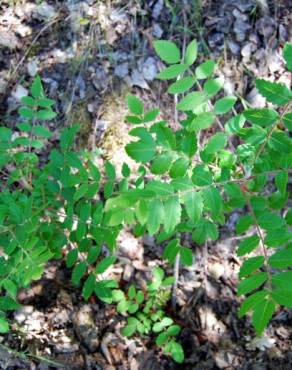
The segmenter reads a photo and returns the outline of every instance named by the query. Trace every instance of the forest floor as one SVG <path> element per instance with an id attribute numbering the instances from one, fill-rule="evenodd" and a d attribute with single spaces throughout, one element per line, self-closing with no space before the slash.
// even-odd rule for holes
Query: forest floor
<path id="1" fill-rule="evenodd" d="M 0 112 L 2 125 L 14 127 L 18 120 L 17 112 L 21 97 L 28 93 L 28 87 L 35 74 L 40 74 L 49 97 L 57 101 L 58 118 L 49 125 L 56 134 L 48 145 L 48 149 L 55 145 L 59 130 L 64 126 L 79 122 L 82 126 L 79 145 L 100 149 L 103 157 L 109 159 L 118 166 L 126 159 L 123 148 L 128 139 L 129 126 L 123 122 L 126 113 L 125 96 L 129 91 L 141 97 L 148 107 L 159 107 L 163 115 L 174 127 L 174 102 L 165 93 L 165 84 L 154 79 L 161 66 L 152 48 L 153 39 L 171 39 L 180 45 L 196 37 L 200 43 L 200 54 L 202 59 L 209 54 L 217 60 L 219 70 L 226 78 L 225 92 L 247 100 L 252 106 L 262 107 L 265 103 L 253 86 L 254 75 L 291 84 L 291 75 L 284 71 L 281 50 L 285 42 L 292 40 L 292 0 L 275 1 L 275 8 L 265 9 L 250 0 L 194 0 L 150 0 L 80 1 L 68 0 L 47 2 L 19 0 L 1 0 L 0 5 Z M 292 313 L 284 310 L 277 314 L 261 339 L 255 339 L 249 318 L 237 319 L 239 300 L 236 296 L 237 275 L 240 265 L 235 253 L 239 241 L 234 232 L 239 213 L 234 212 L 220 232 L 220 241 L 193 248 L 195 262 L 193 267 L 181 268 L 178 286 L 178 309 L 171 314 L 183 328 L 179 339 L 185 350 L 186 360 L 183 365 L 177 365 L 158 350 L 148 337 L 125 339 L 118 332 L 125 318 L 117 314 L 112 306 L 93 299 L 85 303 L 80 292 L 70 284 L 70 271 L 60 262 L 50 263 L 42 279 L 18 294 L 22 308 L 13 314 L 14 328 L 11 333 L 0 338 L 0 369 L 117 369 L 121 370 L 184 369 L 243 369 L 257 370 L 292 369 Z M 123 233 L 119 240 L 121 262 L 115 268 L 117 277 L 126 284 L 133 282 L 142 285 L 154 265 L 161 265 L 171 272 L 161 261 L 162 247 L 151 238 L 135 239 L 129 230 Z M 236 109 L 242 109 L 239 102 Z"/>

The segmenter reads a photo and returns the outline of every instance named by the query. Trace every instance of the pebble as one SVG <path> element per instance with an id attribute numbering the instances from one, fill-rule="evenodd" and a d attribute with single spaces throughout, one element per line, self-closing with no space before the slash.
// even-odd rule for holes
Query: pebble
<path id="1" fill-rule="evenodd" d="M 28 26 L 23 24 L 19 24 L 16 28 L 15 31 L 20 37 L 24 37 L 28 36 L 32 34 L 32 28 Z"/>
<path id="2" fill-rule="evenodd" d="M 155 6 L 153 8 L 152 17 L 157 20 L 160 15 L 162 11 L 164 4 L 164 0 L 158 0 L 155 4 Z"/>
<path id="3" fill-rule="evenodd" d="M 73 317 L 73 321 L 76 331 L 78 335 L 82 341 L 87 347 L 91 352 L 95 352 L 99 346 L 99 331 L 94 321 L 92 309 L 89 305 L 83 305 L 79 310 Z"/>
<path id="4" fill-rule="evenodd" d="M 247 94 L 246 99 L 250 104 L 253 108 L 264 108 L 265 106 L 265 98 L 261 96 L 256 88 L 254 88 Z"/>
<path id="5" fill-rule="evenodd" d="M 155 78 L 158 72 L 156 61 L 156 59 L 152 57 L 148 57 L 144 63 L 142 67 L 142 72 L 145 79 L 149 81 L 153 81 Z"/>
<path id="6" fill-rule="evenodd" d="M 32 77 L 33 77 L 37 74 L 38 68 L 38 63 L 37 59 L 33 59 L 29 61 L 27 65 L 28 74 Z"/>
<path id="7" fill-rule="evenodd" d="M 251 54 L 253 50 L 254 52 L 254 44 L 250 43 L 248 43 L 244 45 L 241 50 L 241 54 L 245 60 L 250 60 Z"/>
<path id="8" fill-rule="evenodd" d="M 232 40 L 228 40 L 227 43 L 228 47 L 232 53 L 233 54 L 238 55 L 240 52 L 240 48 L 239 44 Z"/>
<path id="9" fill-rule="evenodd" d="M 17 101 L 21 101 L 21 98 L 28 95 L 28 90 L 21 85 L 19 85 L 21 84 L 17 85 L 15 89 L 12 93 L 12 97 L 14 97 Z"/>
<path id="10" fill-rule="evenodd" d="M 42 2 L 41 4 L 37 6 L 35 15 L 40 17 L 43 19 L 48 20 L 54 17 L 56 14 L 55 8 L 51 5 L 45 2 Z"/>
<path id="11" fill-rule="evenodd" d="M 162 37 L 163 31 L 159 24 L 158 23 L 154 23 L 153 26 L 153 30 L 152 32 L 154 37 L 160 39 Z"/>
<path id="12" fill-rule="evenodd" d="M 16 36 L 11 32 L 0 30 L 0 47 L 4 47 L 9 49 L 12 50 L 18 47 L 18 41 Z"/>
<path id="13" fill-rule="evenodd" d="M 235 23 L 233 28 L 235 33 L 236 33 L 236 39 L 241 42 L 245 40 L 247 31 L 252 27 L 247 23 L 243 21 L 243 20 L 239 18 L 240 19 L 236 19 Z"/>
<path id="14" fill-rule="evenodd" d="M 142 74 L 138 69 L 134 69 L 131 74 L 131 76 L 127 76 L 126 81 L 130 86 L 137 86 L 142 88 L 143 89 L 149 89 L 149 87 Z"/>
<path id="15" fill-rule="evenodd" d="M 122 79 L 126 77 L 129 73 L 129 67 L 127 62 L 125 62 L 117 65 L 114 70 L 114 74 L 118 77 Z"/>

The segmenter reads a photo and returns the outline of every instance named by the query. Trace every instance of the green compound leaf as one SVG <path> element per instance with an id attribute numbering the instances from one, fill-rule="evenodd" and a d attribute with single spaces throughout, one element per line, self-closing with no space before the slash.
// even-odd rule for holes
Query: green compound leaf
<path id="1" fill-rule="evenodd" d="M 188 90 L 195 84 L 195 80 L 192 77 L 188 76 L 189 77 L 185 77 L 177 81 L 170 85 L 168 89 L 168 93 L 172 94 L 176 94 L 183 93 Z"/>
<path id="2" fill-rule="evenodd" d="M 143 102 L 135 96 L 131 95 L 128 95 L 126 99 L 127 99 L 127 103 L 129 111 L 135 115 L 142 115 L 144 110 Z"/>
<path id="3" fill-rule="evenodd" d="M 209 170 L 207 166 L 202 165 L 198 165 L 193 169 L 192 180 L 195 185 L 200 186 L 206 186 L 212 184 L 213 181 L 211 172 Z"/>
<path id="4" fill-rule="evenodd" d="M 272 292 L 272 298 L 280 305 L 282 305 L 289 308 L 292 308 L 292 288 L 290 285 L 290 289 L 277 289 Z"/>
<path id="5" fill-rule="evenodd" d="M 292 113 L 288 113 L 284 115 L 283 118 L 283 122 L 286 127 L 289 131 L 292 131 Z"/>
<path id="6" fill-rule="evenodd" d="M 180 158 L 176 160 L 171 166 L 169 174 L 171 178 L 173 178 L 184 177 L 187 171 L 189 165 L 189 161 L 187 159 L 183 158 Z"/>
<path id="7" fill-rule="evenodd" d="M 292 249 L 282 249 L 273 254 L 269 259 L 269 263 L 271 267 L 276 268 L 286 268 L 292 266 Z"/>
<path id="8" fill-rule="evenodd" d="M 82 295 L 85 300 L 88 300 L 93 293 L 95 288 L 95 282 L 96 278 L 95 278 L 94 274 L 90 274 L 86 280 L 83 287 L 82 291 Z"/>
<path id="9" fill-rule="evenodd" d="M 183 264 L 187 266 L 192 266 L 193 262 L 193 258 L 191 249 L 186 247 L 180 247 L 179 251 L 180 253 L 182 265 Z"/>
<path id="10" fill-rule="evenodd" d="M 201 244 L 205 243 L 208 239 L 215 240 L 218 238 L 218 230 L 217 225 L 207 220 L 203 219 L 202 218 L 196 226 L 195 230 L 192 235 L 192 238 L 196 243 Z"/>
<path id="11" fill-rule="evenodd" d="M 80 282 L 80 281 L 85 274 L 87 269 L 87 266 L 85 262 L 81 262 L 76 265 L 75 266 L 72 272 L 72 283 L 77 286 Z"/>
<path id="12" fill-rule="evenodd" d="M 206 207 L 211 213 L 212 217 L 217 218 L 221 213 L 223 205 L 222 198 L 218 189 L 212 186 L 211 186 L 206 189 L 203 190 L 204 204 Z"/>
<path id="13" fill-rule="evenodd" d="M 287 69 L 290 71 L 292 71 L 292 43 L 286 43 L 283 50 L 283 56 L 285 60 Z"/>
<path id="14" fill-rule="evenodd" d="M 211 138 L 207 144 L 204 149 L 204 153 L 208 155 L 213 154 L 224 148 L 227 142 L 227 138 L 226 134 L 219 132 L 215 134 L 211 137 Z"/>
<path id="15" fill-rule="evenodd" d="M 258 269 L 263 265 L 265 260 L 263 256 L 255 256 L 257 257 L 252 257 L 245 261 L 241 267 L 239 273 L 239 277 L 242 278 L 247 276 L 254 272 Z"/>
<path id="16" fill-rule="evenodd" d="M 185 58 L 185 63 L 189 66 L 190 66 L 195 62 L 197 58 L 198 48 L 197 42 L 196 40 L 192 40 L 188 45 L 186 49 Z"/>
<path id="17" fill-rule="evenodd" d="M 205 79 L 209 77 L 213 74 L 215 67 L 216 63 L 212 60 L 207 60 L 196 68 L 195 70 L 195 74 L 198 80 L 199 79 Z"/>
<path id="18" fill-rule="evenodd" d="M 173 42 L 165 40 L 158 40 L 153 43 L 155 51 L 160 58 L 167 63 L 170 64 L 178 63 L 181 59 L 180 52 L 177 46 Z"/>
<path id="19" fill-rule="evenodd" d="M 237 99 L 235 96 L 228 96 L 223 98 L 222 98 L 217 101 L 214 106 L 214 113 L 217 114 L 224 114 L 230 111 L 233 107 Z"/>
<path id="20" fill-rule="evenodd" d="M 261 290 L 251 295 L 242 302 L 238 313 L 238 317 L 240 318 L 244 316 L 247 312 L 253 309 L 258 305 L 262 305 L 263 302 L 264 304 L 265 298 L 269 292 L 266 290 Z"/>
<path id="21" fill-rule="evenodd" d="M 192 191 L 188 191 L 182 194 L 182 200 L 186 208 L 186 211 L 188 215 L 194 224 L 198 222 L 201 217 L 203 210 L 203 200 L 202 195 L 198 192 Z"/>
<path id="22" fill-rule="evenodd" d="M 260 272 L 256 274 L 255 274 L 250 277 L 246 278 L 239 283 L 237 295 L 239 296 L 241 295 L 245 295 L 260 287 L 261 285 L 265 283 L 269 275 L 265 272 Z"/>
<path id="23" fill-rule="evenodd" d="M 136 136 L 140 138 L 140 141 L 132 142 L 126 145 L 125 148 L 128 155 L 137 162 L 146 163 L 153 159 L 155 155 L 156 151 L 156 145 L 151 135 L 145 128 L 139 127 L 130 131 L 131 136 Z"/>
<path id="24" fill-rule="evenodd" d="M 255 328 L 257 336 L 261 336 L 264 330 L 267 326 L 276 308 L 274 303 L 270 300 L 269 299 L 265 299 L 264 303 L 256 305 L 256 306 L 253 313 L 252 320 L 253 325 Z"/>
<path id="25" fill-rule="evenodd" d="M 179 224 L 181 217 L 181 207 L 178 196 L 170 196 L 164 203 L 164 209 L 165 215 L 164 226 L 166 233 L 172 232 L 175 228 L 175 226 Z"/>
<path id="26" fill-rule="evenodd" d="M 263 127 L 267 127 L 271 125 L 278 120 L 279 116 L 277 112 L 275 110 L 271 109 L 264 108 L 262 109 L 249 109 L 243 112 L 244 115 L 246 119 L 255 124 L 257 124 Z"/>
<path id="27" fill-rule="evenodd" d="M 203 87 L 204 92 L 206 93 L 209 98 L 211 98 L 219 92 L 222 88 L 224 84 L 224 78 L 222 77 L 217 77 L 219 78 L 211 79 L 206 81 Z"/>
<path id="28" fill-rule="evenodd" d="M 115 256 L 107 256 L 109 257 L 105 257 L 96 267 L 95 271 L 97 274 L 101 274 L 105 272 L 112 264 L 114 264 L 117 259 L 117 257 Z"/>
<path id="29" fill-rule="evenodd" d="M 286 189 L 288 182 L 288 173 L 286 172 L 281 172 L 277 174 L 275 178 L 275 182 L 278 189 L 281 194 L 285 194 L 286 193 Z"/>
<path id="30" fill-rule="evenodd" d="M 3 311 L 11 311 L 16 310 L 20 308 L 20 304 L 16 302 L 13 298 L 6 296 L 4 297 L 0 297 L 0 310 Z"/>
<path id="31" fill-rule="evenodd" d="M 187 128 L 189 132 L 197 132 L 202 129 L 206 129 L 210 127 L 214 122 L 215 118 L 215 116 L 213 113 L 209 112 L 205 112 L 200 114 L 194 118 Z"/>
<path id="32" fill-rule="evenodd" d="M 164 209 L 163 204 L 160 199 L 155 199 L 150 201 L 149 206 L 149 211 L 147 223 L 147 228 L 150 235 L 153 235 L 157 233 L 160 227 L 160 226 L 164 221 Z"/>
<path id="33" fill-rule="evenodd" d="M 160 111 L 158 108 L 153 108 L 155 109 L 152 109 L 144 114 L 143 122 L 145 122 L 145 123 L 154 121 L 157 117 L 159 115 Z"/>
<path id="34" fill-rule="evenodd" d="M 9 331 L 9 325 L 7 321 L 7 320 L 2 317 L 0 317 L 0 333 L 3 334 L 8 333 Z"/>
<path id="35" fill-rule="evenodd" d="M 154 160 L 150 168 L 150 170 L 153 174 L 160 175 L 166 173 L 169 169 L 172 163 L 172 158 L 171 154 L 167 153 L 163 153 L 165 154 L 158 155 Z"/>
<path id="36" fill-rule="evenodd" d="M 258 245 L 260 240 L 258 236 L 257 235 L 253 235 L 249 237 L 240 242 L 239 247 L 237 253 L 238 256 L 243 256 L 247 254 L 252 252 Z"/>
<path id="37" fill-rule="evenodd" d="M 174 64 L 176 65 L 172 65 L 162 70 L 157 76 L 158 79 L 164 80 L 168 80 L 173 79 L 177 77 L 181 74 L 187 69 L 187 65 L 183 64 Z"/>
<path id="38" fill-rule="evenodd" d="M 183 363 L 184 361 L 184 352 L 182 346 L 178 343 L 174 341 L 172 341 L 168 344 L 171 344 L 170 348 L 170 352 L 172 357 L 175 362 L 179 363 Z"/>
<path id="39" fill-rule="evenodd" d="M 41 79 L 39 75 L 37 75 L 34 79 L 30 89 L 31 93 L 34 99 L 35 98 L 43 98 L 44 96 L 44 90 L 42 84 Z"/>
<path id="40" fill-rule="evenodd" d="M 277 105 L 283 105 L 288 103 L 292 98 L 292 94 L 291 92 L 284 84 L 272 82 L 261 79 L 257 79 L 256 82 L 256 86 L 260 94 L 267 99 L 267 101 Z"/>
<path id="41" fill-rule="evenodd" d="M 276 274 L 275 273 L 272 277 L 272 284 L 278 288 L 282 290 L 291 290 L 292 272 L 292 271 L 285 271 L 287 272 L 283 272 Z"/>
<path id="42" fill-rule="evenodd" d="M 206 98 L 204 94 L 200 92 L 191 92 L 182 99 L 177 105 L 177 109 L 183 111 L 191 111 L 197 108 L 206 102 Z"/>
<path id="43" fill-rule="evenodd" d="M 278 229 L 285 225 L 285 220 L 279 216 L 277 214 L 268 212 L 265 212 L 259 216 L 258 219 L 259 226 L 263 228 L 263 229 L 270 230 Z"/>

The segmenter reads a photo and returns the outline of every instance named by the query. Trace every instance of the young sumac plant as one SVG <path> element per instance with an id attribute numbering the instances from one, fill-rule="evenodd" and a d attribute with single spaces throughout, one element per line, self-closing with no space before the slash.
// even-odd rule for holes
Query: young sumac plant
<path id="1" fill-rule="evenodd" d="M 127 163 L 123 164 L 120 178 L 111 162 L 106 162 L 102 172 L 96 165 L 96 152 L 72 149 L 79 126 L 67 127 L 60 135 L 59 148 L 52 149 L 47 156 L 44 144 L 53 134 L 44 123 L 57 117 L 53 109 L 55 102 L 46 97 L 39 75 L 32 83 L 31 95 L 22 99 L 23 105 L 19 110 L 20 120 L 14 133 L 8 127 L 0 127 L 0 169 L 1 173 L 0 214 L 0 289 L 0 333 L 9 332 L 9 322 L 7 312 L 18 308 L 17 293 L 19 288 L 26 287 L 33 281 L 41 278 L 46 263 L 50 260 L 64 258 L 68 268 L 72 268 L 72 284 L 82 288 L 82 295 L 86 301 L 94 294 L 103 302 L 117 304 L 117 311 L 129 319 L 121 332 L 126 335 L 157 333 L 156 343 L 178 363 L 184 360 L 183 349 L 175 339 L 181 329 L 163 312 L 171 291 L 161 287 L 176 283 L 176 279 L 164 278 L 163 270 L 156 268 L 153 272 L 154 278 L 144 293 L 131 284 L 126 291 L 121 290 L 117 281 L 110 277 L 109 269 L 117 260 L 117 238 L 123 227 L 132 227 L 137 238 L 147 233 L 165 246 L 163 256 L 174 268 L 176 277 L 180 262 L 188 266 L 193 264 L 192 246 L 219 238 L 219 227 L 224 224 L 227 216 L 236 209 L 242 209 L 242 216 L 235 227 L 240 240 L 236 254 L 244 259 L 239 274 L 238 296 L 244 296 L 239 312 L 240 317 L 252 311 L 252 321 L 257 335 L 261 336 L 278 306 L 292 307 L 292 211 L 287 207 L 289 195 L 288 189 L 292 163 L 292 115 L 291 111 L 292 93 L 288 87 L 280 83 L 257 79 L 255 83 L 259 93 L 267 100 L 267 108 L 248 108 L 238 112 L 237 97 L 223 95 L 224 79 L 216 75 L 217 65 L 212 59 L 197 64 L 197 41 L 190 42 L 183 54 L 172 41 L 160 40 L 154 42 L 155 51 L 167 65 L 158 75 L 158 79 L 170 81 L 168 93 L 177 96 L 176 109 L 181 116 L 179 129 L 173 130 L 166 120 L 161 120 L 159 109 L 146 110 L 141 100 L 129 94 L 127 100 L 130 113 L 125 119 L 134 126 L 130 133 L 134 140 L 125 146 L 126 153 L 141 166 L 133 172 Z M 282 52 L 287 70 L 292 71 L 292 44 L 287 44 Z"/>

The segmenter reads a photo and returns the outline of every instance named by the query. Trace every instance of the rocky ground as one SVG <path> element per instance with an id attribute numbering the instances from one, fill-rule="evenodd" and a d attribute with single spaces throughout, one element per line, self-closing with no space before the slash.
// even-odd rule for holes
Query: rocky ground
<path id="1" fill-rule="evenodd" d="M 22 96 L 28 94 L 28 87 L 35 74 L 40 73 L 49 96 L 57 101 L 58 118 L 50 125 L 58 137 L 59 129 L 73 122 L 80 122 L 82 126 L 80 145 L 101 149 L 104 158 L 109 158 L 118 165 L 124 161 L 123 147 L 127 139 L 128 126 L 123 122 L 126 111 L 124 102 L 126 93 L 130 91 L 142 97 L 148 106 L 159 106 L 164 115 L 174 124 L 174 102 L 163 93 L 165 85 L 153 80 L 161 65 L 153 52 L 152 41 L 158 38 L 172 39 L 179 44 L 194 37 L 200 40 L 201 56 L 210 54 L 219 61 L 219 69 L 227 81 L 225 88 L 227 93 L 236 95 L 253 106 L 262 107 L 264 102 L 254 89 L 253 80 L 254 76 L 277 80 L 291 85 L 291 74 L 284 72 L 281 51 L 284 42 L 292 40 L 292 0 L 272 1 L 230 0 L 213 1 L 187 0 L 169 1 L 165 0 L 65 1 L 51 1 L 1 0 L 0 5 L 0 111 L 2 125 L 13 127 L 17 121 L 17 110 Z M 291 312 L 283 311 L 276 316 L 263 339 L 255 341 L 249 319 L 237 319 L 236 312 L 238 305 L 235 288 L 239 263 L 234 253 L 238 241 L 234 236 L 234 225 L 239 215 L 234 213 L 221 233 L 220 242 L 194 250 L 196 261 L 195 266 L 181 270 L 178 294 L 179 309 L 174 315 L 183 328 L 180 338 L 186 353 L 186 364 L 178 366 L 156 349 L 148 338 L 123 339 L 118 332 L 124 318 L 117 315 L 112 307 L 93 300 L 86 304 L 81 298 L 81 293 L 70 286 L 70 272 L 60 263 L 50 263 L 43 279 L 28 290 L 20 292 L 19 299 L 23 306 L 14 316 L 14 331 L 0 340 L 0 368 L 7 369 L 182 369 L 292 369 Z M 136 240 L 126 231 L 120 239 L 120 252 L 123 262 L 115 271 L 125 282 L 145 280 L 145 273 L 160 261 L 160 252 L 153 239 Z"/>

